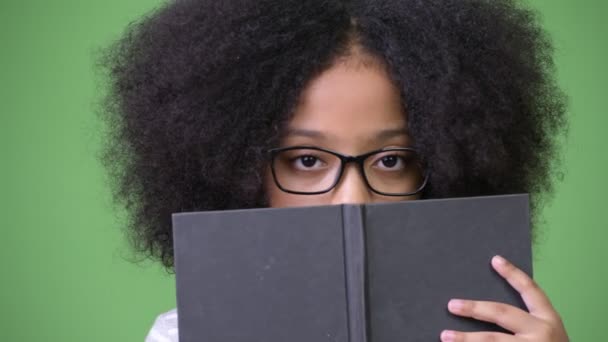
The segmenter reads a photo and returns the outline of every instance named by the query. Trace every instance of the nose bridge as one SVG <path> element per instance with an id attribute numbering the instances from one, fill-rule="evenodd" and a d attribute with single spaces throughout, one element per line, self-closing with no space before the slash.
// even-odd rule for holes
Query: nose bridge
<path id="1" fill-rule="evenodd" d="M 357 203 L 363 203 L 370 202 L 371 198 L 371 194 L 357 163 L 347 163 L 341 178 L 339 182 L 333 190 L 332 204 Z"/>

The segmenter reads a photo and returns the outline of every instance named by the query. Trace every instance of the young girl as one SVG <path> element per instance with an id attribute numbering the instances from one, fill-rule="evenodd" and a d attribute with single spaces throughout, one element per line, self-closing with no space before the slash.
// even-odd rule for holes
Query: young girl
<path id="1" fill-rule="evenodd" d="M 179 0 L 168 3 L 133 26 L 109 51 L 104 61 L 111 83 L 105 119 L 111 129 L 104 160 L 115 183 L 115 197 L 129 211 L 131 239 L 136 249 L 161 261 L 170 270 L 173 266 L 171 212 L 392 201 L 530 192 L 533 214 L 538 214 L 539 201 L 552 190 L 551 168 L 555 166 L 556 139 L 565 129 L 565 100 L 554 80 L 551 44 L 531 11 L 510 0 L 408 0 L 360 1 L 296 0 L 226 1 Z M 445 304 L 453 314 L 495 323 L 512 333 L 438 331 L 441 341 L 568 341 L 561 319 L 542 290 L 526 274 L 499 256 L 492 259 L 493 268 L 521 295 L 529 311 L 498 303 L 456 298 Z M 177 341 L 177 314 L 174 310 L 158 317 L 146 341 Z"/>

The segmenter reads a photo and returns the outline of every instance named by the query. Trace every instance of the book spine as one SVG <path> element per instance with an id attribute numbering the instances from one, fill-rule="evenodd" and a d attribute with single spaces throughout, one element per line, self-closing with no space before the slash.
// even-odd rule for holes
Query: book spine
<path id="1" fill-rule="evenodd" d="M 364 227 L 364 208 L 359 205 L 342 205 L 343 227 L 344 255 L 345 266 L 348 321 L 349 342 L 367 342 L 366 303 L 366 268 L 365 234 Z"/>

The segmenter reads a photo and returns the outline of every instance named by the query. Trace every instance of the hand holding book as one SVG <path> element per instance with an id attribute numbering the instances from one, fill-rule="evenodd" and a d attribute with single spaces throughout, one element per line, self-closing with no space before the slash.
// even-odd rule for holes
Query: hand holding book
<path id="1" fill-rule="evenodd" d="M 492 260 L 492 266 L 521 296 L 529 312 L 507 304 L 495 302 L 458 299 L 452 299 L 448 304 L 448 310 L 453 314 L 464 317 L 468 317 L 487 322 L 494 323 L 515 334 L 513 335 L 497 332 L 464 332 L 449 330 L 444 330 L 441 335 L 441 342 L 466 342 L 487 341 L 506 342 L 510 341 L 559 342 L 565 342 L 569 340 L 563 324 L 559 315 L 553 307 L 549 299 L 535 281 L 514 265 L 500 256 L 495 256 Z"/>

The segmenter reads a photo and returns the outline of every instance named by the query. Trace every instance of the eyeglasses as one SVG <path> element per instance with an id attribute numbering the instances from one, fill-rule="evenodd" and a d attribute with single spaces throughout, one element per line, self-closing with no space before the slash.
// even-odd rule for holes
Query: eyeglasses
<path id="1" fill-rule="evenodd" d="M 413 148 L 389 148 L 376 150 L 357 156 L 348 156 L 329 150 L 316 147 L 294 146 L 283 148 L 277 148 L 269 150 L 271 161 L 271 170 L 275 183 L 282 191 L 293 194 L 312 195 L 326 193 L 333 189 L 339 182 L 347 163 L 353 162 L 357 164 L 360 172 L 366 184 L 373 192 L 387 196 L 409 196 L 421 192 L 427 184 L 428 178 L 419 155 Z"/>

